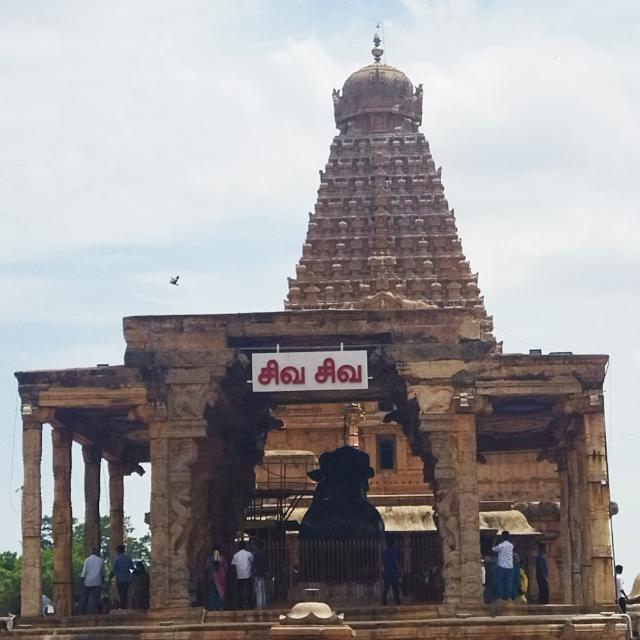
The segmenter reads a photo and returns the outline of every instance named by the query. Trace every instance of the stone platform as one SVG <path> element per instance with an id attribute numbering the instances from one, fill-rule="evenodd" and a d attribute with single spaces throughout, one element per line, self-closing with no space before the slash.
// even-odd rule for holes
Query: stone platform
<path id="1" fill-rule="evenodd" d="M 589 610 L 583 607 L 559 606 L 527 606 L 509 605 L 498 615 L 492 616 L 487 608 L 459 610 L 446 606 L 412 606 L 345 609 L 344 622 L 355 631 L 356 639 L 369 640 L 538 640 L 583 638 L 587 640 L 627 640 L 631 638 L 628 618 L 613 611 Z M 286 610 L 269 609 L 264 611 L 205 613 L 200 609 L 145 613 L 114 613 L 103 616 L 80 616 L 72 618 L 16 619 L 16 629 L 10 633 L 12 637 L 37 640 L 267 640 L 272 637 L 271 631 Z"/>

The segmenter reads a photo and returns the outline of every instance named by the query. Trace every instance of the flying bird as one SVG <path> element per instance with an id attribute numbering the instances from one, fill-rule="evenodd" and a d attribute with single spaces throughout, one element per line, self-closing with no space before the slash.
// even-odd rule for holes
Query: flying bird
<path id="1" fill-rule="evenodd" d="M 178 281 L 180 276 L 178 274 L 177 276 L 171 277 L 169 281 L 170 283 L 170 284 L 174 285 L 179 286 L 179 282 Z"/>

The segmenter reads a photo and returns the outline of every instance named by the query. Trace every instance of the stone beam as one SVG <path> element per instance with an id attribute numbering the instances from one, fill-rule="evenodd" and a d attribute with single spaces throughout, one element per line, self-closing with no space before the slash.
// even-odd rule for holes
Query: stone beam
<path id="1" fill-rule="evenodd" d="M 39 392 L 38 397 L 39 405 L 43 407 L 62 408 L 103 408 L 137 406 L 147 402 L 147 389 L 143 386 L 110 389 L 112 388 L 92 387 L 53 387 Z"/>
<path id="2" fill-rule="evenodd" d="M 53 600 L 58 614 L 65 616 L 71 615 L 73 608 L 72 549 L 71 465 L 72 433 L 66 429 L 52 428 L 52 450 L 54 485 L 54 496 L 52 525 L 54 546 L 53 571 Z"/>

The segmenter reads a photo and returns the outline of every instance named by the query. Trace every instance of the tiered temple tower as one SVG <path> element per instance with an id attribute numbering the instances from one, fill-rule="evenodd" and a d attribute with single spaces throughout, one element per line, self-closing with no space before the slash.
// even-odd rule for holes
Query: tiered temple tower
<path id="1" fill-rule="evenodd" d="M 374 62 L 351 74 L 340 91 L 333 92 L 336 125 L 340 132 L 333 141 L 325 170 L 320 172 L 320 186 L 314 212 L 309 214 L 308 232 L 294 278 L 289 278 L 289 293 L 284 307 L 290 310 L 317 309 L 465 307 L 485 317 L 484 330 L 491 332 L 491 319 L 487 316 L 477 282 L 463 253 L 454 218 L 444 193 L 440 168 L 436 168 L 425 135 L 419 132 L 422 116 L 422 85 L 415 87 L 403 72 L 381 61 L 380 40 L 376 33 L 373 50 Z"/>

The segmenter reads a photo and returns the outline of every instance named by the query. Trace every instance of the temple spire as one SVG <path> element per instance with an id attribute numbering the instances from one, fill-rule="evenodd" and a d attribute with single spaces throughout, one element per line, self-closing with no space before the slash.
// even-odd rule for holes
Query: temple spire
<path id="1" fill-rule="evenodd" d="M 384 52 L 384 51 L 380 46 L 382 41 L 379 35 L 380 24 L 378 24 L 377 29 L 373 37 L 374 46 L 371 52 L 373 56 L 376 63 L 379 63 Z"/>

